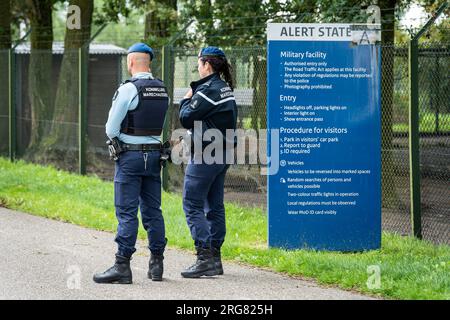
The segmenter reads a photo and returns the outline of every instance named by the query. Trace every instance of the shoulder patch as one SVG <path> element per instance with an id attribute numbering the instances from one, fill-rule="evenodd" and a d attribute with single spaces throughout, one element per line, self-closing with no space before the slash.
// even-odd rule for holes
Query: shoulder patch
<path id="1" fill-rule="evenodd" d="M 197 99 L 193 99 L 190 104 L 190 108 L 192 109 L 196 109 L 196 106 L 197 108 L 199 102 L 198 101 Z"/>

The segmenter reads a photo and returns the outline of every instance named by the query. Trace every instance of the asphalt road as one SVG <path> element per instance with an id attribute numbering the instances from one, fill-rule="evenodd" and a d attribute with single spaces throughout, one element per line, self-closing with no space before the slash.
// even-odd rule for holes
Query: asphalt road
<path id="1" fill-rule="evenodd" d="M 144 241 L 138 243 L 138 250 L 132 259 L 133 285 L 99 285 L 92 282 L 92 275 L 96 272 L 103 271 L 112 265 L 116 248 L 113 234 L 88 229 L 73 225 L 0 208 L 0 299 L 171 299 L 241 299 L 368 299 L 365 296 L 333 288 L 321 287 L 312 282 L 295 279 L 274 273 L 231 263 L 224 263 L 225 275 L 216 277 L 196 279 L 183 279 L 179 272 L 194 261 L 195 255 L 172 249 L 166 250 L 164 282 L 151 282 L 146 276 L 149 255 Z"/>

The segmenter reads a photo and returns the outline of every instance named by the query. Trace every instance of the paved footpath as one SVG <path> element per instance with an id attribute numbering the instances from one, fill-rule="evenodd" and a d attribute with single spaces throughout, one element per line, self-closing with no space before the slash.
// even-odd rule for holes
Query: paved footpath
<path id="1" fill-rule="evenodd" d="M 196 279 L 183 279 L 180 275 L 181 270 L 193 262 L 194 255 L 174 249 L 167 249 L 165 256 L 165 278 L 163 282 L 151 282 L 146 276 L 149 255 L 144 241 L 138 242 L 138 250 L 132 259 L 133 285 L 101 285 L 93 283 L 92 276 L 95 272 L 103 271 L 113 263 L 115 248 L 113 233 L 102 232 L 18 212 L 0 208 L 0 299 L 171 299 L 330 299 L 369 299 L 365 296 L 333 288 L 324 288 L 312 282 L 294 279 L 278 274 L 231 263 L 224 263 L 225 275 L 216 277 Z"/>

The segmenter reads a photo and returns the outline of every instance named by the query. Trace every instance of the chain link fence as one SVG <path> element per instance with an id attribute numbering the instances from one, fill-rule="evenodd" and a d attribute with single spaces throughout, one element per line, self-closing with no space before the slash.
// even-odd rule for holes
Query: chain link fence
<path id="1" fill-rule="evenodd" d="M 53 50 L 32 54 L 26 47 L 16 50 L 12 72 L 14 76 L 13 91 L 16 113 L 16 157 L 37 163 L 50 164 L 65 170 L 77 172 L 79 164 L 79 58 L 78 51 L 64 53 L 57 45 Z M 450 55 L 449 44 L 429 43 L 420 46 L 420 139 L 423 217 L 423 238 L 439 243 L 450 243 L 450 104 L 450 80 L 449 75 Z M 382 189 L 383 230 L 406 235 L 411 235 L 409 183 L 408 118 L 409 103 L 408 84 L 408 50 L 406 46 L 382 45 Z M 105 125 L 114 92 L 122 81 L 128 79 L 125 50 L 111 45 L 91 45 L 88 63 L 88 76 L 86 86 L 87 160 L 86 167 L 88 173 L 97 175 L 105 179 L 112 179 L 115 165 L 109 160 L 105 144 Z M 232 66 L 236 86 L 235 95 L 238 108 L 238 127 L 245 129 L 266 129 L 266 47 L 252 47 L 224 48 Z M 178 120 L 178 104 L 188 89 L 191 81 L 198 79 L 197 64 L 198 49 L 169 48 L 168 55 L 163 58 L 162 51 L 157 51 L 152 66 L 154 77 L 163 78 L 163 63 L 166 69 L 166 82 L 172 97 L 172 105 L 170 111 L 169 134 L 181 126 Z M 230 169 L 226 181 L 226 200 L 244 205 L 266 207 L 266 176 L 261 175 L 262 163 L 250 165 L 233 165 Z M 0 83 L 0 155 L 8 156 L 9 125 L 8 74 L 8 50 L 0 52 Z M 168 165 L 168 190 L 175 192 L 182 191 L 184 166 Z"/>
<path id="2" fill-rule="evenodd" d="M 439 55 L 438 62 L 434 61 L 433 68 L 429 67 L 420 76 L 428 79 L 421 79 L 421 89 L 428 100 L 421 98 L 421 150 L 423 221 L 424 238 L 437 243 L 450 243 L 449 229 L 450 191 L 449 176 L 450 172 L 448 115 L 449 101 L 448 66 L 450 58 L 446 44 L 426 44 L 421 46 L 420 65 L 430 64 L 430 51 Z M 383 67 L 382 72 L 382 207 L 383 229 L 403 235 L 411 235 L 409 164 L 408 117 L 409 103 L 408 49 L 407 45 L 383 45 L 382 50 Z M 236 84 L 235 95 L 239 113 L 238 118 L 238 129 L 266 129 L 266 53 L 264 47 L 246 47 L 225 50 L 234 71 L 234 79 Z M 253 165 L 233 165 L 230 169 L 225 184 L 227 200 L 247 205 L 265 207 L 267 190 L 266 177 L 260 174 L 261 164 Z M 198 79 L 197 66 L 197 51 L 174 48 L 174 74 L 173 87 L 174 104 L 171 127 L 172 131 L 180 127 L 177 116 L 178 104 L 188 89 L 191 81 Z M 182 189 L 183 177 L 183 167 L 171 165 L 169 171 L 169 190 L 179 193 Z M 439 81 L 434 85 L 431 79 Z"/>
<path id="3" fill-rule="evenodd" d="M 409 166 L 408 137 L 408 110 L 409 106 L 408 81 L 408 46 L 382 45 L 382 52 L 381 88 L 382 104 L 382 183 L 382 217 L 383 229 L 406 235 L 411 233 L 411 226 L 409 210 L 410 204 Z"/>
<path id="4" fill-rule="evenodd" d="M 450 43 L 424 43 L 419 46 L 419 96 L 420 160 L 422 223 L 423 237 L 437 242 L 449 242 L 450 236 L 450 72 Z"/>
<path id="5" fill-rule="evenodd" d="M 235 86 L 234 93 L 238 109 L 238 119 L 237 128 L 242 129 L 266 129 L 266 52 L 264 47 L 244 47 L 230 50 L 225 50 L 233 70 L 233 75 Z M 225 183 L 226 195 L 226 200 L 248 205 L 266 206 L 267 177 L 261 174 L 261 163 L 251 165 L 232 165 L 228 171 Z M 181 127 L 178 117 L 179 102 L 188 90 L 190 82 L 198 79 L 197 63 L 198 50 L 188 50 L 174 47 L 173 52 L 174 59 L 173 100 L 174 104 L 170 132 Z M 176 191 L 182 191 L 184 166 L 169 165 L 169 190 Z M 265 154 L 265 150 L 260 153 Z"/>
<path id="6" fill-rule="evenodd" d="M 36 163 L 52 164 L 69 171 L 77 171 L 79 165 L 78 160 L 79 143 L 78 139 L 79 119 L 78 110 L 79 100 L 79 80 L 78 75 L 79 55 L 78 50 L 68 50 L 64 52 L 62 47 L 55 44 L 52 50 L 31 50 L 27 45 L 21 45 L 16 49 L 13 66 L 14 78 L 13 95 L 15 104 L 16 120 L 16 158 Z"/>

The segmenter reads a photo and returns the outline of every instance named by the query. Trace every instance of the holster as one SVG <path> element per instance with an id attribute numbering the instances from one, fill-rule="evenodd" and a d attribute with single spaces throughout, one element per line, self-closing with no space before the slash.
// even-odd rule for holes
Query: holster
<path id="1" fill-rule="evenodd" d="M 114 161 L 118 161 L 119 157 L 122 152 L 124 152 L 123 148 L 122 148 L 119 140 L 115 136 L 115 138 L 107 140 L 106 143 L 107 144 L 110 157 L 110 159 Z"/>
<path id="2" fill-rule="evenodd" d="M 169 141 L 165 141 L 161 146 L 160 154 L 160 163 L 162 167 L 165 167 L 167 162 L 171 162 L 171 145 Z"/>

